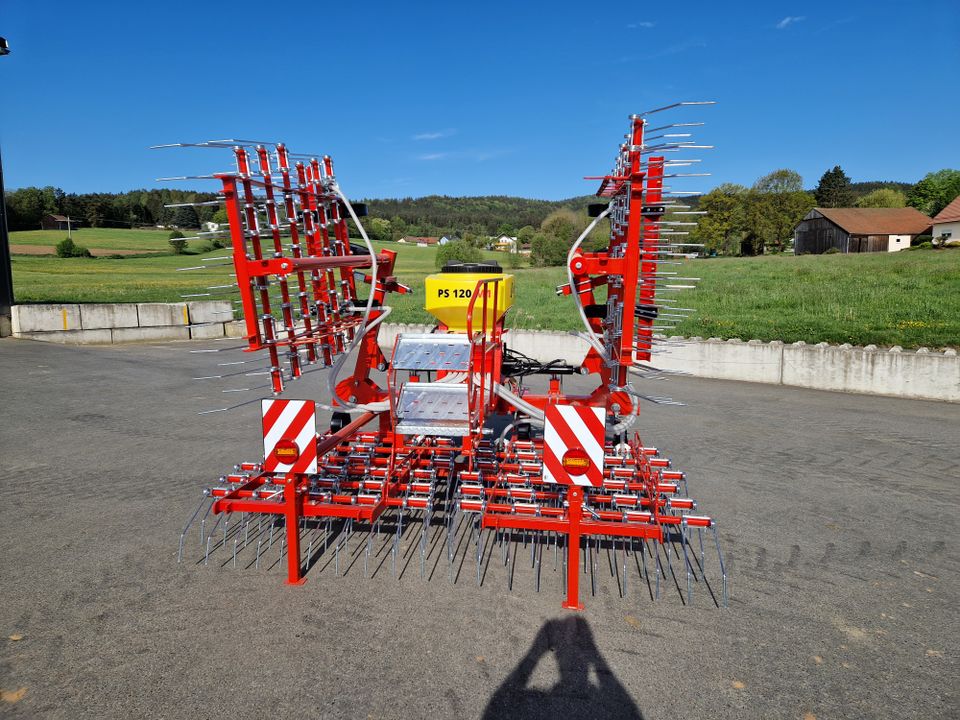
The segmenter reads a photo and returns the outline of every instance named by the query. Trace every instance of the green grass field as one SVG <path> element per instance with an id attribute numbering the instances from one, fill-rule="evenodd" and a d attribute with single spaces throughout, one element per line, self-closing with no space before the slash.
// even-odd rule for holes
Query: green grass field
<path id="1" fill-rule="evenodd" d="M 145 253 L 170 252 L 168 240 L 171 231 L 156 229 L 123 229 L 81 228 L 72 230 L 72 237 L 75 243 L 89 249 L 140 251 Z M 67 232 L 59 230 L 12 231 L 9 235 L 11 245 L 18 245 L 53 248 L 67 236 Z M 195 231 L 185 230 L 184 235 L 192 235 Z M 199 245 L 201 241 L 194 241 L 193 245 Z"/>
<path id="2" fill-rule="evenodd" d="M 889 254 L 700 259 L 662 268 L 702 279 L 697 290 L 674 293 L 681 305 L 699 310 L 674 332 L 687 336 L 840 343 L 936 348 L 960 346 L 960 250 L 927 250 Z M 229 265 L 201 271 L 177 272 L 175 268 L 201 264 L 206 258 L 227 253 L 220 249 L 204 255 L 79 259 L 16 255 L 12 261 L 17 302 L 98 302 L 179 301 L 182 294 L 204 292 L 205 286 L 229 283 Z M 563 268 L 527 268 L 515 270 L 517 298 L 509 320 L 511 327 L 568 330 L 578 327 L 572 301 L 554 295 L 555 287 L 566 279 Z M 391 322 L 431 322 L 431 318 L 422 310 L 424 276 L 434 271 L 435 249 L 388 244 L 399 253 L 395 273 L 414 290 L 410 295 L 389 297 L 394 309 Z M 488 258 L 507 259 L 502 254 L 486 253 Z M 123 233 L 142 231 L 105 231 Z"/>

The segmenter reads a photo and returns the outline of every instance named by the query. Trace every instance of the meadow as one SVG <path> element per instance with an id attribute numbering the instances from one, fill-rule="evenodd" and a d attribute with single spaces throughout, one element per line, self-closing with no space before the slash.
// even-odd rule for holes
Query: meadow
<path id="1" fill-rule="evenodd" d="M 918 250 L 887 254 L 799 256 L 785 255 L 684 260 L 680 265 L 662 267 L 681 275 L 701 278 L 697 289 L 674 293 L 680 305 L 698 310 L 673 331 L 686 336 L 839 343 L 866 345 L 943 348 L 960 346 L 960 250 Z M 216 250 L 202 254 L 90 259 L 19 255 L 13 257 L 14 284 L 17 302 L 107 302 L 180 301 L 180 295 L 205 292 L 207 286 L 222 285 L 230 281 L 228 264 L 201 271 L 177 272 L 177 268 L 202 264 L 207 258 L 224 256 L 228 251 Z M 508 323 L 517 328 L 575 330 L 579 324 L 571 300 L 555 296 L 555 287 L 566 280 L 562 267 L 507 269 L 516 275 L 517 298 Z M 390 244 L 382 245 L 398 252 L 396 276 L 413 290 L 412 294 L 391 296 L 388 303 L 394 307 L 391 322 L 428 323 L 432 319 L 422 310 L 424 277 L 435 270 L 435 249 Z M 112 241 L 115 249 L 128 249 L 141 231 L 101 230 L 95 248 Z M 148 251 L 157 252 L 166 242 L 166 234 Z M 502 253 L 484 253 L 490 259 L 507 260 Z"/>
<path id="2" fill-rule="evenodd" d="M 159 229 L 125 229 L 81 228 L 72 230 L 71 234 L 74 242 L 88 249 L 132 251 L 139 251 L 145 253 L 170 252 L 168 241 L 171 231 Z M 11 246 L 28 246 L 53 250 L 58 243 L 68 236 L 66 230 L 36 230 L 9 232 L 9 241 Z M 183 234 L 190 235 L 192 231 L 187 230 Z"/>

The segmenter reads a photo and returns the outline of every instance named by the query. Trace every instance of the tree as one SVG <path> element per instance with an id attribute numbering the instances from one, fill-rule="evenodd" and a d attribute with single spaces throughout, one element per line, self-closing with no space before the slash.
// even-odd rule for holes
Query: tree
<path id="1" fill-rule="evenodd" d="M 211 222 L 216 223 L 222 225 L 226 225 L 229 221 L 227 213 L 225 208 L 220 208 L 215 212 L 211 218 Z"/>
<path id="2" fill-rule="evenodd" d="M 748 193 L 747 188 L 741 185 L 728 183 L 719 186 L 700 198 L 698 209 L 708 212 L 705 216 L 701 216 L 696 227 L 691 234 L 693 241 L 704 245 L 707 251 L 722 254 L 738 254 L 740 250 L 740 242 L 746 226 Z"/>
<path id="3" fill-rule="evenodd" d="M 569 209 L 559 209 L 550 213 L 541 224 L 541 229 L 545 235 L 560 239 L 571 245 L 584 226 L 581 217 Z"/>
<path id="4" fill-rule="evenodd" d="M 390 220 L 392 238 L 395 242 L 408 234 L 407 222 L 402 217 L 396 216 Z"/>
<path id="5" fill-rule="evenodd" d="M 533 264 L 540 266 L 559 266 L 565 264 L 567 255 L 573 240 L 563 240 L 556 236 L 543 233 L 536 233 L 532 239 L 531 244 L 531 260 Z"/>
<path id="6" fill-rule="evenodd" d="M 753 187 L 754 190 L 761 193 L 779 193 L 798 192 L 802 191 L 802 178 L 800 174 L 790 169 L 779 169 L 759 178 L 755 183 Z"/>
<path id="7" fill-rule="evenodd" d="M 5 200 L 7 206 L 8 226 L 11 230 L 34 230 L 39 228 L 40 221 L 45 215 L 58 213 L 62 211 L 65 196 L 62 190 L 49 186 L 43 188 L 31 187 L 23 188 L 6 193 Z"/>
<path id="8" fill-rule="evenodd" d="M 840 166 L 836 165 L 832 169 L 825 172 L 821 178 L 814 194 L 815 199 L 818 207 L 834 208 L 839 207 L 851 207 L 853 200 L 853 193 L 850 179 L 844 172 Z M 796 190 L 803 190 L 799 186 Z"/>
<path id="9" fill-rule="evenodd" d="M 525 263 L 524 260 L 525 256 L 520 254 L 519 252 L 513 252 L 507 254 L 506 264 L 509 269 L 521 269 Z"/>
<path id="10" fill-rule="evenodd" d="M 855 202 L 855 206 L 861 208 L 900 208 L 905 207 L 907 198 L 902 192 L 889 188 L 883 188 L 872 191 L 860 198 Z"/>
<path id="11" fill-rule="evenodd" d="M 173 231 L 169 234 L 169 238 L 168 242 L 176 255 L 184 254 L 187 247 L 188 242 L 184 237 L 183 233 L 179 231 Z"/>
<path id="12" fill-rule="evenodd" d="M 93 201 L 87 205 L 85 216 L 86 221 L 94 228 L 102 226 L 105 215 L 101 204 L 101 202 Z"/>
<path id="13" fill-rule="evenodd" d="M 57 257 L 64 258 L 82 257 L 91 258 L 92 254 L 87 248 L 77 245 L 68 237 L 59 242 L 55 247 L 55 252 Z"/>
<path id="14" fill-rule="evenodd" d="M 745 229 L 754 242 L 754 253 L 761 254 L 766 246 L 772 246 L 776 251 L 781 251 L 792 234 L 793 229 L 806 213 L 816 205 L 813 195 L 802 191 L 802 177 L 792 170 L 781 169 L 759 178 L 747 196 Z"/>
<path id="15" fill-rule="evenodd" d="M 536 232 L 535 228 L 529 225 L 520 228 L 517 232 L 517 237 L 518 241 L 521 245 L 532 242 L 531 241 Z"/>
<path id="16" fill-rule="evenodd" d="M 907 204 L 932 217 L 937 214 L 960 194 L 960 170 L 945 169 L 927 174 L 921 181 L 917 183 L 908 195 Z"/>
<path id="17" fill-rule="evenodd" d="M 472 262 L 479 262 L 483 259 L 480 250 L 463 240 L 457 240 L 448 243 L 440 247 L 436 256 L 436 268 L 442 268 L 449 261 Z"/>
<path id="18" fill-rule="evenodd" d="M 389 220 L 381 218 L 369 218 L 364 224 L 368 234 L 371 240 L 384 241 L 388 241 L 392 240 L 392 233 L 391 224 Z"/>
<path id="19" fill-rule="evenodd" d="M 191 228 L 195 228 L 199 227 L 198 217 L 194 207 L 188 205 L 174 208 L 173 220 L 173 224 L 178 227 Z"/>

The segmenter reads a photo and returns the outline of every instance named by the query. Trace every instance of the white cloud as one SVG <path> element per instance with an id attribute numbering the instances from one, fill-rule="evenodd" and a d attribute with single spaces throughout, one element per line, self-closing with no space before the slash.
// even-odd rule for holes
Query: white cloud
<path id="1" fill-rule="evenodd" d="M 424 141 L 440 139 L 454 135 L 457 131 L 454 129 L 448 129 L 444 130 L 424 132 L 413 135 L 411 139 L 418 141 Z"/>
<path id="2" fill-rule="evenodd" d="M 464 160 L 476 162 L 483 162 L 511 153 L 509 149 L 504 148 L 478 149 L 468 148 L 462 150 L 421 154 L 414 156 L 416 160 L 425 161 L 452 160 Z"/>
<path id="3" fill-rule="evenodd" d="M 780 21 L 775 25 L 776 29 L 781 30 L 786 28 L 790 25 L 804 20 L 807 18 L 804 16 L 786 16 Z"/>
<path id="4" fill-rule="evenodd" d="M 629 29 L 645 28 L 649 29 L 654 27 L 656 23 L 649 21 L 641 21 L 639 22 L 631 23 L 626 26 Z"/>

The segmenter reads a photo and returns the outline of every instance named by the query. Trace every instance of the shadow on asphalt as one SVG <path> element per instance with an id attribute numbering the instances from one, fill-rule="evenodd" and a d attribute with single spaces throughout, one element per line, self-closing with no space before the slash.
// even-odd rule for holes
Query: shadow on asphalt
<path id="1" fill-rule="evenodd" d="M 527 653 L 492 696 L 483 714 L 484 720 L 574 717 L 620 718 L 632 720 L 642 720 L 643 716 L 625 688 L 612 672 L 596 646 L 588 623 L 580 615 L 547 621 L 541 628 Z M 557 666 L 558 676 L 552 687 L 545 689 L 528 686 L 539 663 L 551 655 Z"/>

